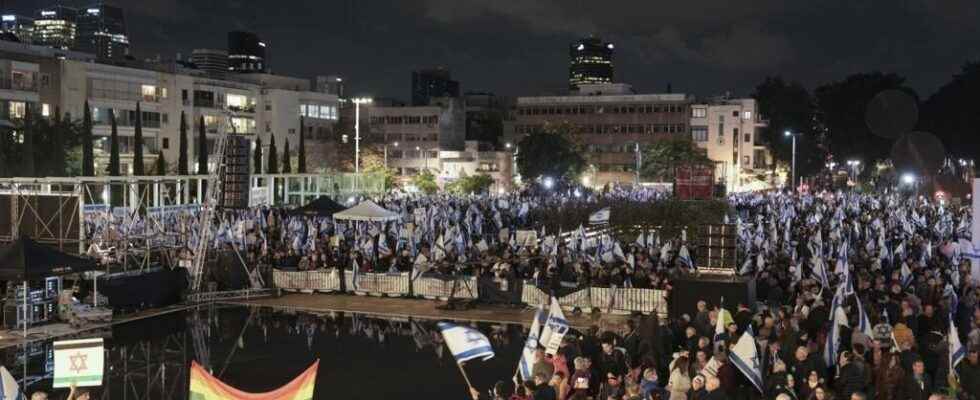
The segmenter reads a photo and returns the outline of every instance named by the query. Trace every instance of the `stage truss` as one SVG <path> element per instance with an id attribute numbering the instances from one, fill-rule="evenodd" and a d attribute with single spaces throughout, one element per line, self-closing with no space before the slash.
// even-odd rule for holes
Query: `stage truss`
<path id="1" fill-rule="evenodd" d="M 148 267 L 152 262 L 175 256 L 176 250 L 187 243 L 192 232 L 173 222 L 181 218 L 193 218 L 199 211 L 201 194 L 207 194 L 207 175 L 153 176 L 46 178 L 0 178 L 0 242 L 11 241 L 24 235 L 68 252 L 86 253 L 94 242 L 109 261 L 119 263 L 127 269 Z M 304 204 L 324 194 L 344 201 L 352 196 L 380 194 L 384 192 L 384 177 L 379 174 L 268 174 L 251 176 L 250 192 L 253 205 L 287 206 Z"/>

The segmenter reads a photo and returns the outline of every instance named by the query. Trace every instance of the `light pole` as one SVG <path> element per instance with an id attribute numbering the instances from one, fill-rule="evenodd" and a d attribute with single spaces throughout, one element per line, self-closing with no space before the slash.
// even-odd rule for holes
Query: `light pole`
<path id="1" fill-rule="evenodd" d="M 852 179 L 855 183 L 855 185 L 857 181 L 858 169 L 861 164 L 861 160 L 848 160 L 847 163 L 851 168 L 850 167 L 852 174 Z"/>
<path id="2" fill-rule="evenodd" d="M 370 104 L 374 101 L 370 98 L 362 97 L 354 98 L 353 97 L 352 101 L 355 105 L 355 167 L 355 174 L 359 173 L 359 155 L 360 151 L 359 144 L 361 138 L 360 135 L 360 116 L 359 108 L 361 104 Z"/>
<path id="3" fill-rule="evenodd" d="M 790 185 L 791 183 L 791 188 L 794 192 L 796 189 L 795 179 L 796 177 L 795 169 L 796 159 L 796 135 L 788 130 L 784 132 L 784 136 L 792 138 L 792 150 L 791 173 L 791 178 Z"/>

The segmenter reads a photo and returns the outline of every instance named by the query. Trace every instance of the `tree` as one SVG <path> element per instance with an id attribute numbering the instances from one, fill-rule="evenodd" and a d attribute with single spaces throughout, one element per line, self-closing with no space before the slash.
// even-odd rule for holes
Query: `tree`
<path id="1" fill-rule="evenodd" d="M 111 128 L 110 137 L 109 162 L 107 168 L 107 174 L 110 176 L 120 176 L 120 154 L 117 122 L 114 114 L 114 110 L 109 109 L 110 124 Z"/>
<path id="2" fill-rule="evenodd" d="M 167 163 L 164 154 L 162 150 L 157 152 L 157 157 L 154 163 L 154 170 L 155 174 L 159 176 L 163 176 L 167 175 Z"/>
<path id="3" fill-rule="evenodd" d="M 759 114 L 769 122 L 759 132 L 761 141 L 769 147 L 775 160 L 788 167 L 792 160 L 792 140 L 784 135 L 787 130 L 796 135 L 797 144 L 797 176 L 807 176 L 822 170 L 826 158 L 824 149 L 820 146 L 818 133 L 814 128 L 815 109 L 812 96 L 799 82 L 785 82 L 782 78 L 778 77 L 768 77 L 756 87 L 752 97 L 757 101 Z"/>
<path id="4" fill-rule="evenodd" d="M 487 192 L 494 183 L 493 178 L 485 174 L 476 174 L 478 175 L 469 176 L 460 178 L 448 185 L 447 184 L 446 190 L 457 194 L 479 194 Z"/>
<path id="5" fill-rule="evenodd" d="M 278 157 L 275 141 L 275 137 L 273 133 L 271 136 L 270 134 L 269 158 L 267 164 L 267 174 L 277 174 L 279 170 Z"/>
<path id="6" fill-rule="evenodd" d="M 285 140 L 284 149 L 283 148 L 282 172 L 287 174 L 291 173 L 291 161 L 289 141 L 287 136 Z"/>
<path id="7" fill-rule="evenodd" d="M 937 135 L 943 142 L 948 153 L 958 157 L 975 158 L 980 154 L 980 136 L 976 135 L 980 122 L 980 115 L 977 111 L 975 104 L 976 93 L 980 92 L 980 62 L 970 62 L 962 66 L 960 73 L 953 76 L 951 81 L 942 86 L 923 103 L 920 121 L 920 125 L 924 131 Z"/>
<path id="8" fill-rule="evenodd" d="M 257 138 L 255 144 L 255 148 L 253 154 L 253 168 L 254 174 L 262 174 L 262 167 L 261 169 L 263 153 L 262 152 L 262 143 L 261 138 Z"/>
<path id="9" fill-rule="evenodd" d="M 680 138 L 672 138 L 657 141 L 644 148 L 643 165 L 641 171 L 641 177 L 648 180 L 664 182 L 672 182 L 676 176 L 676 167 L 688 165 L 711 165 L 715 163 L 710 160 L 702 150 L 697 148 L 691 140 Z"/>
<path id="10" fill-rule="evenodd" d="M 24 155 L 22 167 L 24 176 L 31 177 L 36 176 L 35 163 L 35 159 L 34 155 L 35 151 L 34 147 L 35 135 L 37 129 L 33 120 L 33 114 L 31 111 L 31 107 L 28 105 L 25 109 L 22 133 L 23 133 L 23 153 Z"/>
<path id="11" fill-rule="evenodd" d="M 87 99 L 84 104 L 84 109 L 81 135 L 82 147 L 82 175 L 89 177 L 95 175 L 94 162 L 93 133 L 92 132 L 93 124 L 91 110 Z"/>
<path id="12" fill-rule="evenodd" d="M 134 135 L 133 158 L 133 174 L 137 176 L 141 176 L 145 174 L 144 167 L 143 147 L 142 124 L 142 119 L 140 102 L 136 102 L 136 116 L 134 124 Z"/>
<path id="13" fill-rule="evenodd" d="M 438 186 L 436 182 L 435 177 L 431 172 L 427 171 L 423 171 L 414 177 L 413 178 L 412 182 L 418 189 L 418 190 L 428 195 L 435 194 L 438 190 Z"/>
<path id="14" fill-rule="evenodd" d="M 197 154 L 198 162 L 198 174 L 203 175 L 208 174 L 208 159 L 207 138 L 204 118 L 202 115 L 199 121 L 198 148 Z"/>
<path id="15" fill-rule="evenodd" d="M 543 176 L 549 176 L 558 179 L 574 180 L 582 171 L 585 165 L 585 159 L 577 147 L 569 140 L 567 131 L 561 130 L 548 130 L 540 132 L 529 134 L 518 143 L 517 162 L 518 171 L 525 180 L 533 180 Z"/>
<path id="16" fill-rule="evenodd" d="M 187 130 L 188 128 L 185 114 L 182 110 L 180 120 L 178 154 L 177 171 L 178 175 L 188 175 L 189 173 L 188 165 L 189 161 L 188 156 L 188 143 Z"/>
<path id="17" fill-rule="evenodd" d="M 818 87 L 815 92 L 817 111 L 816 115 L 817 129 L 824 134 L 827 151 L 837 160 L 860 159 L 868 165 L 872 165 L 876 162 L 890 157 L 893 139 L 877 136 L 870 131 L 866 119 L 867 106 L 876 95 L 884 90 L 895 89 L 905 91 L 915 97 L 914 91 L 903 86 L 906 79 L 893 73 L 874 72 L 870 73 L 850 75 L 842 81 L 832 82 Z"/>
<path id="18" fill-rule="evenodd" d="M 301 115 L 300 120 L 300 127 L 298 155 L 298 173 L 307 173 L 306 164 L 305 134 L 305 122 L 303 117 Z"/>

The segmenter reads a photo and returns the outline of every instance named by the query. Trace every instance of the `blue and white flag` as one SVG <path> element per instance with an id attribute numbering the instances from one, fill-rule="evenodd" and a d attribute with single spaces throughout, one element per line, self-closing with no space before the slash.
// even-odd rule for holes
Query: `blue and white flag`
<path id="1" fill-rule="evenodd" d="M 750 325 L 731 350 L 731 361 L 748 379 L 761 393 L 764 393 L 761 364 L 751 326 Z"/>
<path id="2" fill-rule="evenodd" d="M 467 327 L 445 322 L 440 322 L 437 324 L 449 349 L 458 363 L 463 363 L 473 359 L 478 358 L 485 361 L 493 357 L 494 353 L 490 342 L 487 337 L 477 330 Z"/>
<path id="3" fill-rule="evenodd" d="M 358 283 L 360 275 L 360 269 L 359 262 L 358 264 L 356 257 L 351 260 L 353 261 L 353 265 L 352 267 L 353 271 L 352 282 L 354 289 L 355 290 L 359 290 L 359 283 Z"/>
<path id="4" fill-rule="evenodd" d="M 908 287 L 913 281 L 914 277 L 910 268 L 907 263 L 903 262 L 902 263 L 900 271 L 902 283 L 902 287 Z"/>
<path id="5" fill-rule="evenodd" d="M 556 297 L 552 297 L 549 314 L 547 322 L 542 331 L 539 342 L 546 350 L 546 354 L 552 355 L 556 354 L 562 338 L 569 331 L 569 324 L 564 316 L 560 305 Z"/>
<path id="6" fill-rule="evenodd" d="M 686 244 L 682 244 L 680 249 L 678 253 L 678 260 L 684 268 L 693 269 L 694 265 L 687 247 Z"/>
<path id="7" fill-rule="evenodd" d="M 952 284 L 949 283 L 948 282 L 944 288 L 943 295 L 944 298 L 948 298 L 950 303 L 949 310 L 950 318 L 954 319 L 957 314 L 958 304 L 958 296 Z"/>
<path id="8" fill-rule="evenodd" d="M 0 399 L 5 400 L 24 400 L 25 398 L 21 392 L 17 382 L 6 368 L 0 365 Z"/>
<path id="9" fill-rule="evenodd" d="M 957 329 L 953 320 L 950 318 L 950 330 L 948 335 L 949 353 L 949 367 L 951 372 L 955 374 L 956 367 L 963 359 L 966 353 L 966 349 L 959 340 Z"/>
<path id="10" fill-rule="evenodd" d="M 589 216 L 589 223 L 593 225 L 608 224 L 610 217 L 610 208 L 606 207 L 597 211 L 593 213 Z"/>
<path id="11" fill-rule="evenodd" d="M 541 331 L 541 326 L 547 322 L 547 316 L 543 304 L 538 307 L 531 325 L 529 333 L 524 346 L 518 368 L 522 378 L 525 381 L 530 381 L 532 378 L 532 372 L 534 360 L 534 355 L 539 343 L 539 338 Z"/>
<path id="12" fill-rule="evenodd" d="M 830 316 L 832 323 L 831 330 L 826 339 L 824 353 L 824 361 L 828 366 L 837 364 L 837 354 L 839 350 L 840 342 L 840 325 L 848 326 L 846 314 L 843 309 L 844 294 L 843 296 L 844 285 L 839 285 L 832 302 Z"/>
<path id="13" fill-rule="evenodd" d="M 855 301 L 857 305 L 858 311 L 858 330 L 869 337 L 873 337 L 873 329 L 869 319 L 865 312 L 862 304 L 861 299 L 855 296 Z"/>

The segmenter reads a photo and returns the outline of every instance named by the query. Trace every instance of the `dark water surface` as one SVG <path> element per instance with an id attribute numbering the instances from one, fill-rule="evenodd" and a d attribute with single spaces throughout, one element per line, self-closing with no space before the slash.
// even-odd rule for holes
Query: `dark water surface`
<path id="1" fill-rule="evenodd" d="M 186 399 L 188 394 L 188 374 L 191 360 L 196 360 L 226 383 L 248 392 L 262 392 L 276 389 L 300 374 L 316 360 L 320 359 L 315 395 L 319 399 L 469 399 L 462 376 L 435 326 L 436 321 L 380 318 L 348 313 L 313 313 L 239 306 L 216 306 L 187 311 L 117 326 L 106 332 L 107 368 L 103 386 L 98 389 L 96 399 Z M 498 380 L 509 380 L 515 371 L 523 341 L 523 329 L 519 325 L 481 324 L 474 325 L 491 339 L 497 356 L 487 361 L 473 361 L 465 367 L 474 386 L 485 391 Z M 36 380 L 28 389 L 51 391 L 51 342 L 30 346 L 29 376 Z M 22 374 L 22 348 L 4 350 L 2 362 L 18 380 Z M 55 390 L 56 398 L 63 398 L 67 390 Z"/>

